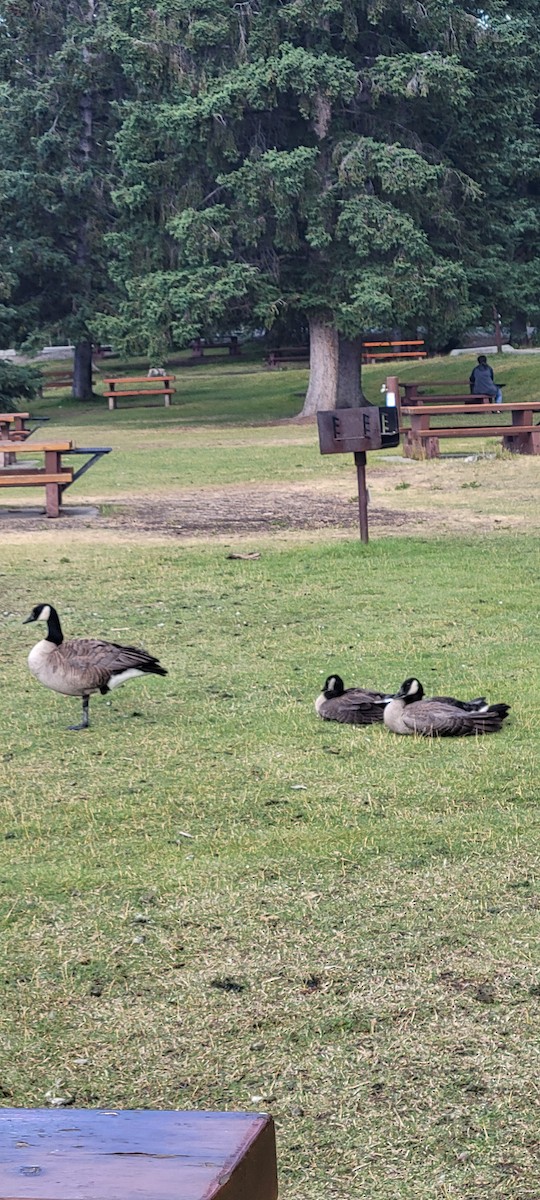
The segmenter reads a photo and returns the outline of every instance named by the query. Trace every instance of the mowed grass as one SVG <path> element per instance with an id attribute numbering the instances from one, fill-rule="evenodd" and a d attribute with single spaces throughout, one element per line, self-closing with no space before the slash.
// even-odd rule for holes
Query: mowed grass
<path id="1" fill-rule="evenodd" d="M 351 455 L 327 456 L 322 463 L 319 453 L 316 426 L 290 423 L 301 410 L 308 380 L 307 369 L 268 370 L 259 362 L 219 362 L 213 366 L 210 361 L 197 368 L 176 367 L 176 394 L 171 408 L 127 399 L 119 410 L 109 413 L 104 397 L 85 404 L 72 401 L 66 390 L 50 393 L 32 405 L 32 412 L 51 418 L 34 437 L 35 442 L 60 436 L 71 438 L 76 445 L 111 446 L 114 453 L 103 459 L 66 494 L 66 502 L 113 500 L 131 494 L 160 493 L 177 487 L 230 485 L 254 482 L 307 482 L 351 476 Z M 398 371 L 400 378 L 420 381 L 447 380 L 450 389 L 465 383 L 476 357 L 387 364 L 363 367 L 363 386 L 370 402 L 382 403 L 381 387 L 387 375 Z M 533 355 L 523 357 L 502 355 L 499 360 L 492 356 L 498 380 L 506 383 L 505 401 L 540 399 L 540 359 Z M 458 439 L 441 443 L 442 454 L 501 455 L 501 438 L 476 438 L 472 440 Z M 101 374 L 144 373 L 148 364 L 136 360 L 101 362 Z M 36 503 L 36 489 L 9 492 L 9 505 Z M 510 419 L 490 411 L 472 419 L 504 426 Z M 425 464 L 426 479 L 437 470 L 435 464 Z M 452 417 L 457 425 L 470 422 L 468 417 Z M 396 465 L 403 460 L 400 449 L 395 454 Z M 370 454 L 370 464 L 377 464 L 379 456 Z M 103 390 L 102 378 L 96 388 Z"/>
<path id="2" fill-rule="evenodd" d="M 55 528 L 33 540 L 5 537 L 0 572 L 4 634 L 0 655 L 2 794 L 2 1104 L 39 1106 L 56 1096 L 75 1106 L 239 1108 L 271 1111 L 277 1119 L 281 1193 L 288 1200 L 429 1200 L 433 1197 L 538 1200 L 539 841 L 538 728 L 540 713 L 538 622 L 538 543 L 535 536 L 392 539 L 377 542 L 258 539 L 259 560 L 229 561 L 225 545 L 61 540 Z M 350 729 L 318 720 L 312 703 L 326 675 L 337 669 L 348 682 L 392 689 L 412 673 L 434 689 L 510 702 L 511 719 L 500 736 L 436 742 L 394 738 L 381 727 Z M 147 646 L 170 669 L 166 679 L 135 680 L 110 697 L 91 700 L 91 731 L 77 734 L 64 728 L 79 716 L 79 702 L 48 692 L 29 676 L 24 659 L 40 628 L 20 624 L 34 603 L 48 600 L 58 605 L 67 635 L 91 634 Z"/>

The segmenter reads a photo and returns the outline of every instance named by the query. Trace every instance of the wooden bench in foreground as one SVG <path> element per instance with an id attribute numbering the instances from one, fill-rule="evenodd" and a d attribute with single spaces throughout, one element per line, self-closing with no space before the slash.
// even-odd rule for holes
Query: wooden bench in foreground
<path id="1" fill-rule="evenodd" d="M 401 415 L 410 419 L 410 428 L 403 428 L 404 442 L 403 455 L 415 459 L 435 458 L 440 456 L 439 438 L 501 437 L 504 449 L 518 454 L 540 455 L 540 423 L 533 421 L 535 414 L 540 414 L 540 401 L 498 405 L 489 414 L 489 423 L 470 426 L 448 425 L 434 426 L 430 423 L 433 417 L 452 416 L 458 414 L 479 416 L 478 407 L 473 404 L 427 405 L 401 406 Z M 492 423 L 495 412 L 500 420 L 498 424 Z M 503 422 L 509 416 L 510 422 Z"/>
<path id="2" fill-rule="evenodd" d="M 46 504 L 46 515 L 52 518 L 59 517 L 61 510 L 63 492 L 105 454 L 109 454 L 112 448 L 92 448 L 74 447 L 71 441 L 17 444 L 17 454 L 43 455 L 43 465 L 29 467 L 18 461 L 15 465 L 0 466 L 0 488 L 45 486 Z M 61 461 L 65 455 L 84 455 L 88 458 L 76 472 Z M 13 444 L 10 442 L 0 442 L 0 454 Z"/>
<path id="3" fill-rule="evenodd" d="M 110 377 L 104 379 L 105 387 L 104 395 L 108 398 L 108 406 L 111 411 L 117 408 L 117 401 L 123 398 L 139 396 L 158 396 L 163 397 L 165 407 L 171 405 L 171 397 L 175 392 L 175 388 L 170 385 L 177 377 L 173 374 L 168 373 L 162 376 Z M 144 388 L 135 385 L 147 384 Z"/>
<path id="4" fill-rule="evenodd" d="M 204 1112 L 49 1109 L 28 1110 L 0 1108 L 1 1159 L 0 1164 L 0 1200 L 132 1200 L 276 1200 L 278 1193 L 274 1126 L 270 1116 L 233 1112 Z"/>

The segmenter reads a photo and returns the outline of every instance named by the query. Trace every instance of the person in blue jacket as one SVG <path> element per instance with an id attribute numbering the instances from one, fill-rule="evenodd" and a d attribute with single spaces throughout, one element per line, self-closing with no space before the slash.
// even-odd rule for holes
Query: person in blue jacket
<path id="1" fill-rule="evenodd" d="M 502 392 L 500 387 L 495 384 L 493 370 L 488 363 L 485 354 L 478 356 L 478 364 L 473 370 L 469 379 L 471 395 L 487 395 L 491 398 L 498 404 L 502 404 Z"/>

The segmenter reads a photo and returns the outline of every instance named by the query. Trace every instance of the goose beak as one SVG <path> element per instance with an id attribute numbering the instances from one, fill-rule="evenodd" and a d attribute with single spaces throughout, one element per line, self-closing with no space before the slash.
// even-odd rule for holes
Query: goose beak
<path id="1" fill-rule="evenodd" d="M 37 619 L 31 614 L 31 615 L 26 618 L 22 623 L 25 624 L 33 622 Z"/>

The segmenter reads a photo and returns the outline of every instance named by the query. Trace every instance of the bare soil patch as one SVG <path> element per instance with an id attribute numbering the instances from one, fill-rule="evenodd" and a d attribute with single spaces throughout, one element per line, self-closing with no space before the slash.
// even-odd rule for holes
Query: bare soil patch
<path id="1" fill-rule="evenodd" d="M 65 516 L 71 530 L 109 531 L 121 535 L 185 538 L 239 537 L 286 532 L 349 531 L 358 529 L 358 507 L 353 478 L 305 483 L 257 483 L 181 488 L 115 497 L 92 497 L 92 504 L 65 504 Z M 399 467 L 380 467 L 371 473 L 369 516 L 371 532 L 380 536 L 477 532 L 508 528 L 526 530 L 531 524 L 530 503 L 509 505 L 512 480 L 483 478 L 481 487 L 473 478 L 475 467 L 459 463 L 443 471 L 439 463 L 428 472 L 424 465 L 409 464 L 403 471 L 403 481 Z M 0 529 L 20 534 L 66 527 L 66 521 L 51 522 L 34 507 L 0 509 Z M 528 495 L 522 479 L 520 497 Z"/>
<path id="2" fill-rule="evenodd" d="M 243 487 L 190 489 L 143 498 L 130 497 L 103 504 L 99 515 L 83 512 L 72 520 L 86 528 L 97 528 L 179 538 L 199 536 L 206 537 L 225 535 L 245 536 L 276 531 L 298 531 L 330 528 L 347 530 L 358 526 L 358 507 L 354 498 L 333 494 L 325 490 L 272 485 Z M 370 506 L 369 515 L 372 528 L 382 530 L 408 529 L 418 521 L 418 513 L 411 514 L 395 509 Z M 17 514 L 15 509 L 2 514 L 2 529 L 15 528 L 31 531 L 51 528 L 51 521 L 33 511 L 25 515 L 22 507 Z M 65 516 L 70 519 L 70 504 L 65 507 Z"/>

